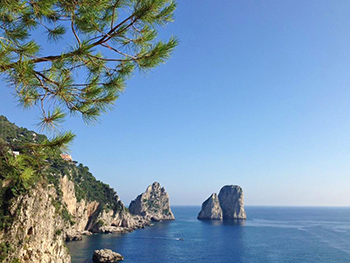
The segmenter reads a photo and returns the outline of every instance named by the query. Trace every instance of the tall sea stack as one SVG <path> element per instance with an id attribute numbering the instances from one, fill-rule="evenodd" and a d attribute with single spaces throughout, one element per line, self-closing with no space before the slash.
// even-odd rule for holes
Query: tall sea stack
<path id="1" fill-rule="evenodd" d="M 160 186 L 159 182 L 155 182 L 147 188 L 145 192 L 139 195 L 135 200 L 130 203 L 129 208 L 130 213 L 137 215 L 145 216 L 144 217 L 153 221 L 170 220 L 174 220 L 175 218 L 171 210 L 169 201 L 169 197 L 167 193 L 164 188 Z"/>
<path id="2" fill-rule="evenodd" d="M 202 208 L 197 218 L 200 219 L 218 220 L 225 219 L 246 219 L 246 214 L 244 208 L 244 204 L 243 191 L 241 187 L 236 185 L 227 185 L 222 187 L 218 196 L 214 193 L 202 204 Z"/>
<path id="3" fill-rule="evenodd" d="M 241 187 L 236 185 L 228 185 L 223 187 L 222 187 L 219 194 L 219 200 L 223 213 L 223 218 L 226 219 L 246 219 L 246 214 L 244 208 L 243 191 Z"/>

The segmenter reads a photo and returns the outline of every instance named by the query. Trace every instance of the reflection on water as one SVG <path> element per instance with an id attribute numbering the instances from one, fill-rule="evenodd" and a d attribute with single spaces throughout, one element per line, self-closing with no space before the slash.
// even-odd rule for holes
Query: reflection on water
<path id="1" fill-rule="evenodd" d="M 222 220 L 199 220 L 202 222 L 210 225 L 217 226 L 223 226 L 221 225 L 230 226 L 245 226 L 246 224 L 246 220 L 236 219 L 226 219 Z"/>

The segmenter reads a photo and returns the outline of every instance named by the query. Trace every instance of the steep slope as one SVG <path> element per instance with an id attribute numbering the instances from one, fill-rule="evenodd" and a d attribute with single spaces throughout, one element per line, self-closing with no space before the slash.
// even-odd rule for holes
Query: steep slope
<path id="1" fill-rule="evenodd" d="M 88 167 L 73 161 L 67 161 L 61 158 L 59 149 L 49 149 L 45 154 L 46 160 L 37 160 L 35 152 L 27 147 L 28 143 L 37 143 L 45 141 L 46 137 L 24 128 L 20 128 L 7 120 L 5 116 L 0 116 L 0 253 L 0 262 L 9 262 L 13 263 L 22 262 L 40 262 L 70 263 L 70 256 L 65 244 L 65 240 L 79 240 L 79 236 L 87 231 L 102 233 L 109 232 L 125 232 L 144 227 L 150 221 L 141 216 L 131 215 L 120 200 L 114 189 L 96 179 L 89 171 Z M 41 167 L 40 174 L 32 172 L 31 166 L 35 168 Z"/>
<path id="2" fill-rule="evenodd" d="M 5 262 L 13 262 L 44 263 L 48 262 L 63 263 L 71 262 L 69 252 L 65 244 L 64 228 L 65 224 L 64 220 L 55 206 L 56 191 L 52 185 L 48 186 L 39 185 L 26 193 L 17 197 L 12 203 L 9 212 L 13 219 L 11 226 L 4 231 L 0 232 L 1 248 L 1 254 L 0 261 Z"/>

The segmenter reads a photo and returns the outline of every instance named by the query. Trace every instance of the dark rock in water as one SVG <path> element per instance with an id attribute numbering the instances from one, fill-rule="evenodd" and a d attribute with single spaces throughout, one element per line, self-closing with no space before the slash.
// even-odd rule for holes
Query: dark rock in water
<path id="1" fill-rule="evenodd" d="M 70 230 L 69 229 L 66 233 L 66 242 L 76 241 L 80 241 L 83 240 L 82 234 L 76 231 Z"/>
<path id="2" fill-rule="evenodd" d="M 155 182 L 148 187 L 144 193 L 138 196 L 135 200 L 131 202 L 129 206 L 129 210 L 131 214 L 143 216 L 147 219 L 154 221 L 169 220 L 174 220 L 175 218 L 171 210 L 169 202 L 169 197 L 167 193 L 164 188 L 160 186 L 159 182 Z"/>
<path id="3" fill-rule="evenodd" d="M 243 191 L 241 187 L 236 185 L 229 185 L 222 187 L 219 194 L 219 200 L 223 213 L 223 218 L 226 219 L 246 219 L 246 214 L 244 208 L 244 206 Z"/>
<path id="4" fill-rule="evenodd" d="M 223 214 L 218 197 L 216 193 L 214 193 L 202 204 L 202 208 L 197 218 L 200 219 L 220 220 L 224 219 L 223 218 Z"/>
<path id="5" fill-rule="evenodd" d="M 107 249 L 103 249 L 99 250 L 95 250 L 94 254 L 93 255 L 93 262 L 100 263 L 108 263 L 120 261 L 124 259 L 124 257 L 118 253 L 111 251 L 113 250 Z"/>
<path id="6" fill-rule="evenodd" d="M 76 232 L 72 233 L 68 232 L 67 234 L 66 232 L 66 242 L 79 241 L 83 240 L 82 239 L 82 235 L 81 234 Z"/>
<path id="7" fill-rule="evenodd" d="M 218 196 L 214 193 L 202 204 L 202 208 L 197 218 L 200 219 L 220 220 L 225 219 L 246 219 L 246 215 L 245 213 L 244 206 L 243 191 L 241 187 L 236 185 L 227 185 L 222 187 Z"/>

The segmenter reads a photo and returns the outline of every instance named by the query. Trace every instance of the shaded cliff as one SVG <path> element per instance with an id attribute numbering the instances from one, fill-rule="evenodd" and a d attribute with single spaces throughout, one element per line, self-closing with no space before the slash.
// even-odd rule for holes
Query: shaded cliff
<path id="1" fill-rule="evenodd" d="M 244 208 L 244 204 L 243 191 L 241 187 L 236 185 L 228 185 L 223 187 L 222 187 L 218 196 L 223 213 L 223 218 L 226 219 L 246 219 L 246 214 Z"/>

